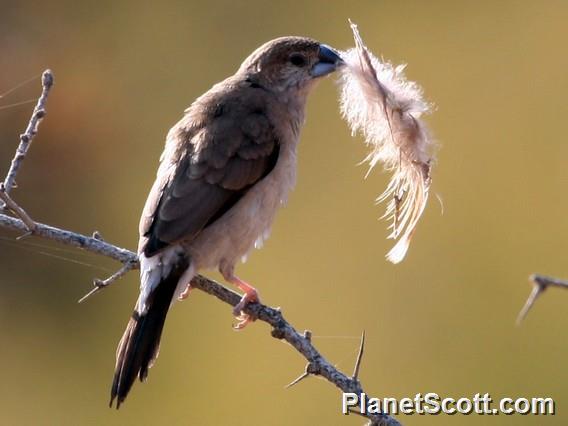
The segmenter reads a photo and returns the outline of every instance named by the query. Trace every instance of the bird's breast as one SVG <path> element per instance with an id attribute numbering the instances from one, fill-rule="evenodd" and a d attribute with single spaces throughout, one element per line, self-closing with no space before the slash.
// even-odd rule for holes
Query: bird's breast
<path id="1" fill-rule="evenodd" d="M 232 266 L 245 257 L 252 248 L 261 246 L 269 235 L 271 226 L 277 211 L 286 203 L 290 190 L 294 187 L 296 179 L 296 142 L 281 144 L 278 160 L 273 170 L 265 177 L 248 190 L 246 194 L 229 210 L 220 218 L 203 230 L 186 248 L 192 259 L 193 264 L 197 270 L 218 268 L 220 264 Z"/>

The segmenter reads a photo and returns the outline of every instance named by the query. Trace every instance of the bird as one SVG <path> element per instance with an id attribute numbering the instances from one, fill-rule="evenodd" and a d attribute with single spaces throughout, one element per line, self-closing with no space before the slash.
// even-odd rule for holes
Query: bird
<path id="1" fill-rule="evenodd" d="M 168 311 L 174 301 L 188 297 L 191 279 L 200 271 L 218 269 L 227 282 L 237 286 L 244 294 L 232 312 L 238 319 L 236 328 L 241 329 L 252 320 L 242 312 L 247 303 L 259 301 L 258 293 L 254 287 L 235 275 L 235 265 L 253 248 L 260 245 L 267 238 L 277 210 L 286 202 L 288 194 L 295 185 L 297 148 L 301 129 L 304 123 L 307 97 L 318 80 L 336 70 L 344 64 L 338 51 L 311 38 L 294 36 L 286 36 L 269 41 L 252 52 L 233 75 L 218 83 L 194 101 L 168 133 L 155 180 L 143 209 L 139 226 L 140 293 L 124 333 L 118 345 L 109 406 L 119 408 L 126 398 L 137 377 L 144 382 L 158 355 L 161 336 Z"/>

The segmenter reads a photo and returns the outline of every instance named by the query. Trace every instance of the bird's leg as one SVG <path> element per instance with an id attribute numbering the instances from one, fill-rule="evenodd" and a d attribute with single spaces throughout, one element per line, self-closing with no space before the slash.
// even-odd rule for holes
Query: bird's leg
<path id="1" fill-rule="evenodd" d="M 233 327 L 238 330 L 242 329 L 251 322 L 255 320 L 251 318 L 251 316 L 243 312 L 243 310 L 248 303 L 253 302 L 259 302 L 259 296 L 257 290 L 253 287 L 244 281 L 233 275 L 228 281 L 238 287 L 244 294 L 241 299 L 239 303 L 235 306 L 233 310 L 233 314 L 239 322 Z"/>

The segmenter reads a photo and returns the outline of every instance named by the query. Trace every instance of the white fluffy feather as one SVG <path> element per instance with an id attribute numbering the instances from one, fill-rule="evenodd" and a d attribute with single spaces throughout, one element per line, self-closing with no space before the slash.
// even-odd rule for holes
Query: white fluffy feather
<path id="1" fill-rule="evenodd" d="M 341 92 L 341 113 L 348 122 L 354 134 L 361 133 L 371 150 L 365 161 L 369 163 L 369 173 L 379 161 L 386 171 L 392 172 L 392 178 L 386 190 L 377 199 L 377 203 L 389 199 L 385 215 L 392 223 L 389 227 L 392 231 L 388 238 L 399 240 L 386 256 L 389 261 L 397 264 L 404 258 L 418 222 L 427 202 L 430 184 L 431 152 L 433 142 L 427 127 L 420 117 L 431 110 L 431 106 L 424 100 L 422 90 L 416 83 L 407 80 L 403 72 L 405 65 L 394 66 L 375 57 L 364 44 L 355 24 L 351 23 L 356 47 L 340 54 L 348 66 L 343 67 L 340 80 Z"/>

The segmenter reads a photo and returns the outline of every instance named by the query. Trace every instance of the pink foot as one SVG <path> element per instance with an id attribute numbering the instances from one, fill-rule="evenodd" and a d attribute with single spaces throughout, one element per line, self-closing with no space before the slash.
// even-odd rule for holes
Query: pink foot
<path id="1" fill-rule="evenodd" d="M 236 318 L 238 322 L 234 325 L 234 329 L 239 330 L 243 329 L 251 322 L 256 320 L 249 315 L 243 312 L 243 310 L 248 303 L 260 301 L 258 293 L 256 289 L 240 279 L 236 277 L 229 281 L 235 285 L 241 290 L 245 293 L 242 297 L 240 301 L 233 309 L 233 314 Z"/>
<path id="2" fill-rule="evenodd" d="M 189 284 L 188 284 L 184 291 L 179 295 L 178 300 L 181 301 L 185 300 L 189 295 L 190 291 L 194 288 Z"/>

